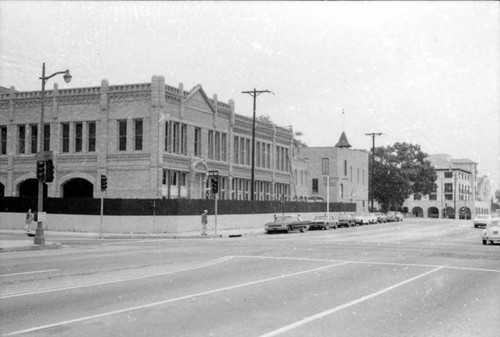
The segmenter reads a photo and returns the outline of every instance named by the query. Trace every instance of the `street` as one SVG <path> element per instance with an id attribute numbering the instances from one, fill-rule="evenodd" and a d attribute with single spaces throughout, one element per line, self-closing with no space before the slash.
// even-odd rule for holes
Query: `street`
<path id="1" fill-rule="evenodd" d="M 408 219 L 403 222 L 373 225 L 325 231 L 267 235 L 263 233 L 232 238 L 182 239 L 61 240 L 63 245 L 60 249 L 0 253 L 0 332 L 2 336 L 313 336 L 496 336 L 500 330 L 500 245 L 482 246 L 480 229 L 474 229 L 471 221 Z"/>

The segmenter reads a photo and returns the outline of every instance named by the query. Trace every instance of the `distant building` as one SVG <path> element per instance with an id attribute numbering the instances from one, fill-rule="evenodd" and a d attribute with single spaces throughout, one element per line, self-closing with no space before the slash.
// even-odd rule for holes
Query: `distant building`
<path id="1" fill-rule="evenodd" d="M 153 76 L 151 83 L 111 85 L 104 79 L 99 87 L 77 88 L 60 90 L 55 83 L 53 90 L 46 90 L 44 125 L 44 143 L 40 145 L 40 91 L 18 92 L 13 88 L 0 91 L 0 196 L 37 196 L 38 187 L 35 170 L 36 164 L 35 154 L 42 150 L 52 151 L 55 168 L 55 181 L 46 185 L 46 194 L 50 197 L 100 197 L 100 175 L 107 175 L 107 198 L 182 198 L 197 199 L 210 197 L 207 178 L 209 170 L 219 171 L 219 199 L 250 200 L 252 119 L 235 113 L 234 101 L 220 102 L 215 94 L 211 99 L 199 84 L 187 92 L 181 83 L 178 88 L 166 85 L 163 76 Z M 290 159 L 293 137 L 292 130 L 256 120 L 255 200 L 290 200 L 292 183 Z"/>
<path id="2" fill-rule="evenodd" d="M 368 157 L 368 153 L 363 150 L 352 150 L 350 145 L 344 132 L 343 132 L 337 144 L 332 147 L 305 147 L 298 149 L 296 156 L 292 161 L 292 166 L 299 167 L 302 169 L 293 171 L 293 177 L 298 177 L 297 192 L 294 196 L 294 200 L 303 200 L 314 201 L 319 201 L 326 202 L 328 198 L 331 203 L 355 203 L 357 211 L 368 211 L 368 188 L 369 184 Z M 302 183 L 302 177 L 305 177 L 306 187 Z M 329 186 L 326 185 L 329 177 Z"/>
<path id="3" fill-rule="evenodd" d="M 491 213 L 491 194 L 489 184 L 487 177 L 478 177 L 477 166 L 478 164 L 468 159 L 453 159 L 450 155 L 444 154 L 437 154 L 435 155 L 430 155 L 428 159 L 434 167 L 437 173 L 436 188 L 435 192 L 428 195 L 413 194 L 405 201 L 404 206 L 408 208 L 409 212 L 418 217 L 445 218 L 470 219 L 477 214 L 487 214 Z"/>

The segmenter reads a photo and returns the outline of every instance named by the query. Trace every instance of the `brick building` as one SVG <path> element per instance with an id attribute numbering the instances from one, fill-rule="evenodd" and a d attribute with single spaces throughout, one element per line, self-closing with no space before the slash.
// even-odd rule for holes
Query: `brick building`
<path id="1" fill-rule="evenodd" d="M 55 168 L 55 181 L 46 185 L 48 197 L 97 197 L 101 195 L 99 179 L 102 174 L 107 176 L 108 186 L 106 198 L 207 198 L 207 173 L 212 170 L 219 171 L 219 198 L 249 200 L 250 194 L 252 119 L 235 113 L 234 101 L 220 102 L 215 95 L 210 99 L 199 84 L 187 92 L 181 83 L 178 88 L 166 85 L 163 76 L 153 76 L 151 83 L 112 86 L 104 79 L 100 87 L 80 88 L 59 90 L 56 83 L 53 89 L 46 91 L 44 125 L 43 129 L 45 141 L 41 145 L 39 128 L 41 92 L 18 92 L 14 88 L 0 93 L 0 196 L 36 196 L 38 190 L 35 170 L 36 164 L 35 154 L 41 150 L 52 151 Z M 293 137 L 293 130 L 256 120 L 255 200 L 290 199 L 292 191 L 291 165 L 290 160 Z"/>

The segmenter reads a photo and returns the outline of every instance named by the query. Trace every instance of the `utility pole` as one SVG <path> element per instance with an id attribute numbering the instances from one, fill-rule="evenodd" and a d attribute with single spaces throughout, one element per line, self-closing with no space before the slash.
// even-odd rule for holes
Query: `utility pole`
<path id="1" fill-rule="evenodd" d="M 252 96 L 253 98 L 253 111 L 252 134 L 252 152 L 251 157 L 252 155 L 251 162 L 251 199 L 253 202 L 254 198 L 254 189 L 255 167 L 255 135 L 256 113 L 256 100 L 257 96 L 263 93 L 273 93 L 272 91 L 266 90 L 256 90 L 255 88 L 251 91 L 242 91 L 242 93 L 248 94 Z"/>
<path id="2" fill-rule="evenodd" d="M 373 206 L 374 201 L 373 194 L 374 194 L 373 187 L 373 177 L 374 167 L 375 147 L 375 137 L 383 135 L 383 133 L 367 133 L 364 135 L 371 136 L 372 138 L 372 154 L 371 163 L 369 169 L 370 173 L 369 174 L 369 194 L 371 206 L 371 210 L 373 211 L 373 210 L 374 204 Z"/>

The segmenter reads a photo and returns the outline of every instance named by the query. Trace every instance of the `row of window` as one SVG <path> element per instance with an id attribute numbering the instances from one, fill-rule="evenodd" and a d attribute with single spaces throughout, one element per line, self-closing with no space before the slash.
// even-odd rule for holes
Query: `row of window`
<path id="1" fill-rule="evenodd" d="M 61 136 L 60 149 L 61 153 L 96 152 L 96 121 L 85 122 L 61 123 Z M 131 145 L 133 151 L 143 151 L 144 123 L 142 119 L 135 119 L 130 122 L 126 120 L 117 120 L 117 151 L 127 151 Z M 188 124 L 177 122 L 167 121 L 165 125 L 164 142 L 164 152 L 173 153 L 184 155 L 188 155 Z M 28 125 L 17 125 L 17 154 L 38 153 L 38 123 Z M 209 159 L 226 162 L 228 161 L 228 143 L 227 134 L 219 131 L 209 130 L 207 142 L 208 154 Z M 234 136 L 234 164 L 251 165 L 251 139 Z M 271 169 L 271 144 L 257 141 L 255 145 L 255 166 Z M 276 169 L 288 172 L 290 167 L 288 148 L 276 146 Z M 201 157 L 203 144 L 201 127 L 194 127 L 194 156 Z M 0 154 L 7 154 L 7 126 L 0 126 Z M 43 150 L 50 151 L 51 124 L 44 124 L 44 143 Z M 132 126 L 132 133 L 127 129 Z M 130 143 L 129 137 L 133 137 Z"/>
<path id="2" fill-rule="evenodd" d="M 472 176 L 472 175 L 461 172 L 458 172 L 457 178 L 460 179 L 466 180 L 470 181 Z M 451 171 L 445 171 L 444 173 L 444 177 L 447 178 L 453 178 L 453 172 Z"/>
<path id="3" fill-rule="evenodd" d="M 73 152 L 96 152 L 96 121 L 89 122 L 67 123 L 61 123 L 61 152 L 66 153 L 70 152 L 70 147 L 71 141 L 70 134 L 74 135 Z M 16 152 L 20 154 L 33 154 L 39 152 L 38 145 L 38 134 L 39 124 L 31 124 L 27 125 L 17 125 L 17 147 Z M 0 126 L 0 154 L 7 155 L 7 126 Z M 51 124 L 44 124 L 43 147 L 43 151 L 50 151 Z"/>
<path id="4" fill-rule="evenodd" d="M 240 200 L 250 200 L 251 188 L 251 180 L 242 178 L 233 178 L 233 183 L 231 191 L 228 190 L 228 178 L 223 176 L 219 176 L 218 184 L 219 188 L 219 198 L 226 199 L 227 192 L 230 193 L 231 199 Z M 275 183 L 273 188 L 273 183 L 266 181 L 260 181 L 256 180 L 254 187 L 255 200 L 272 200 L 274 195 L 280 200 L 284 198 L 288 198 L 289 189 L 289 185 L 280 183 Z M 176 189 L 180 191 L 187 186 L 187 180 L 190 173 L 181 171 L 164 169 L 163 171 L 162 184 L 174 189 L 172 193 L 170 188 L 168 197 L 186 197 L 186 195 L 176 192 Z M 206 190 L 210 190 L 209 180 L 207 180 L 205 188 Z"/>

